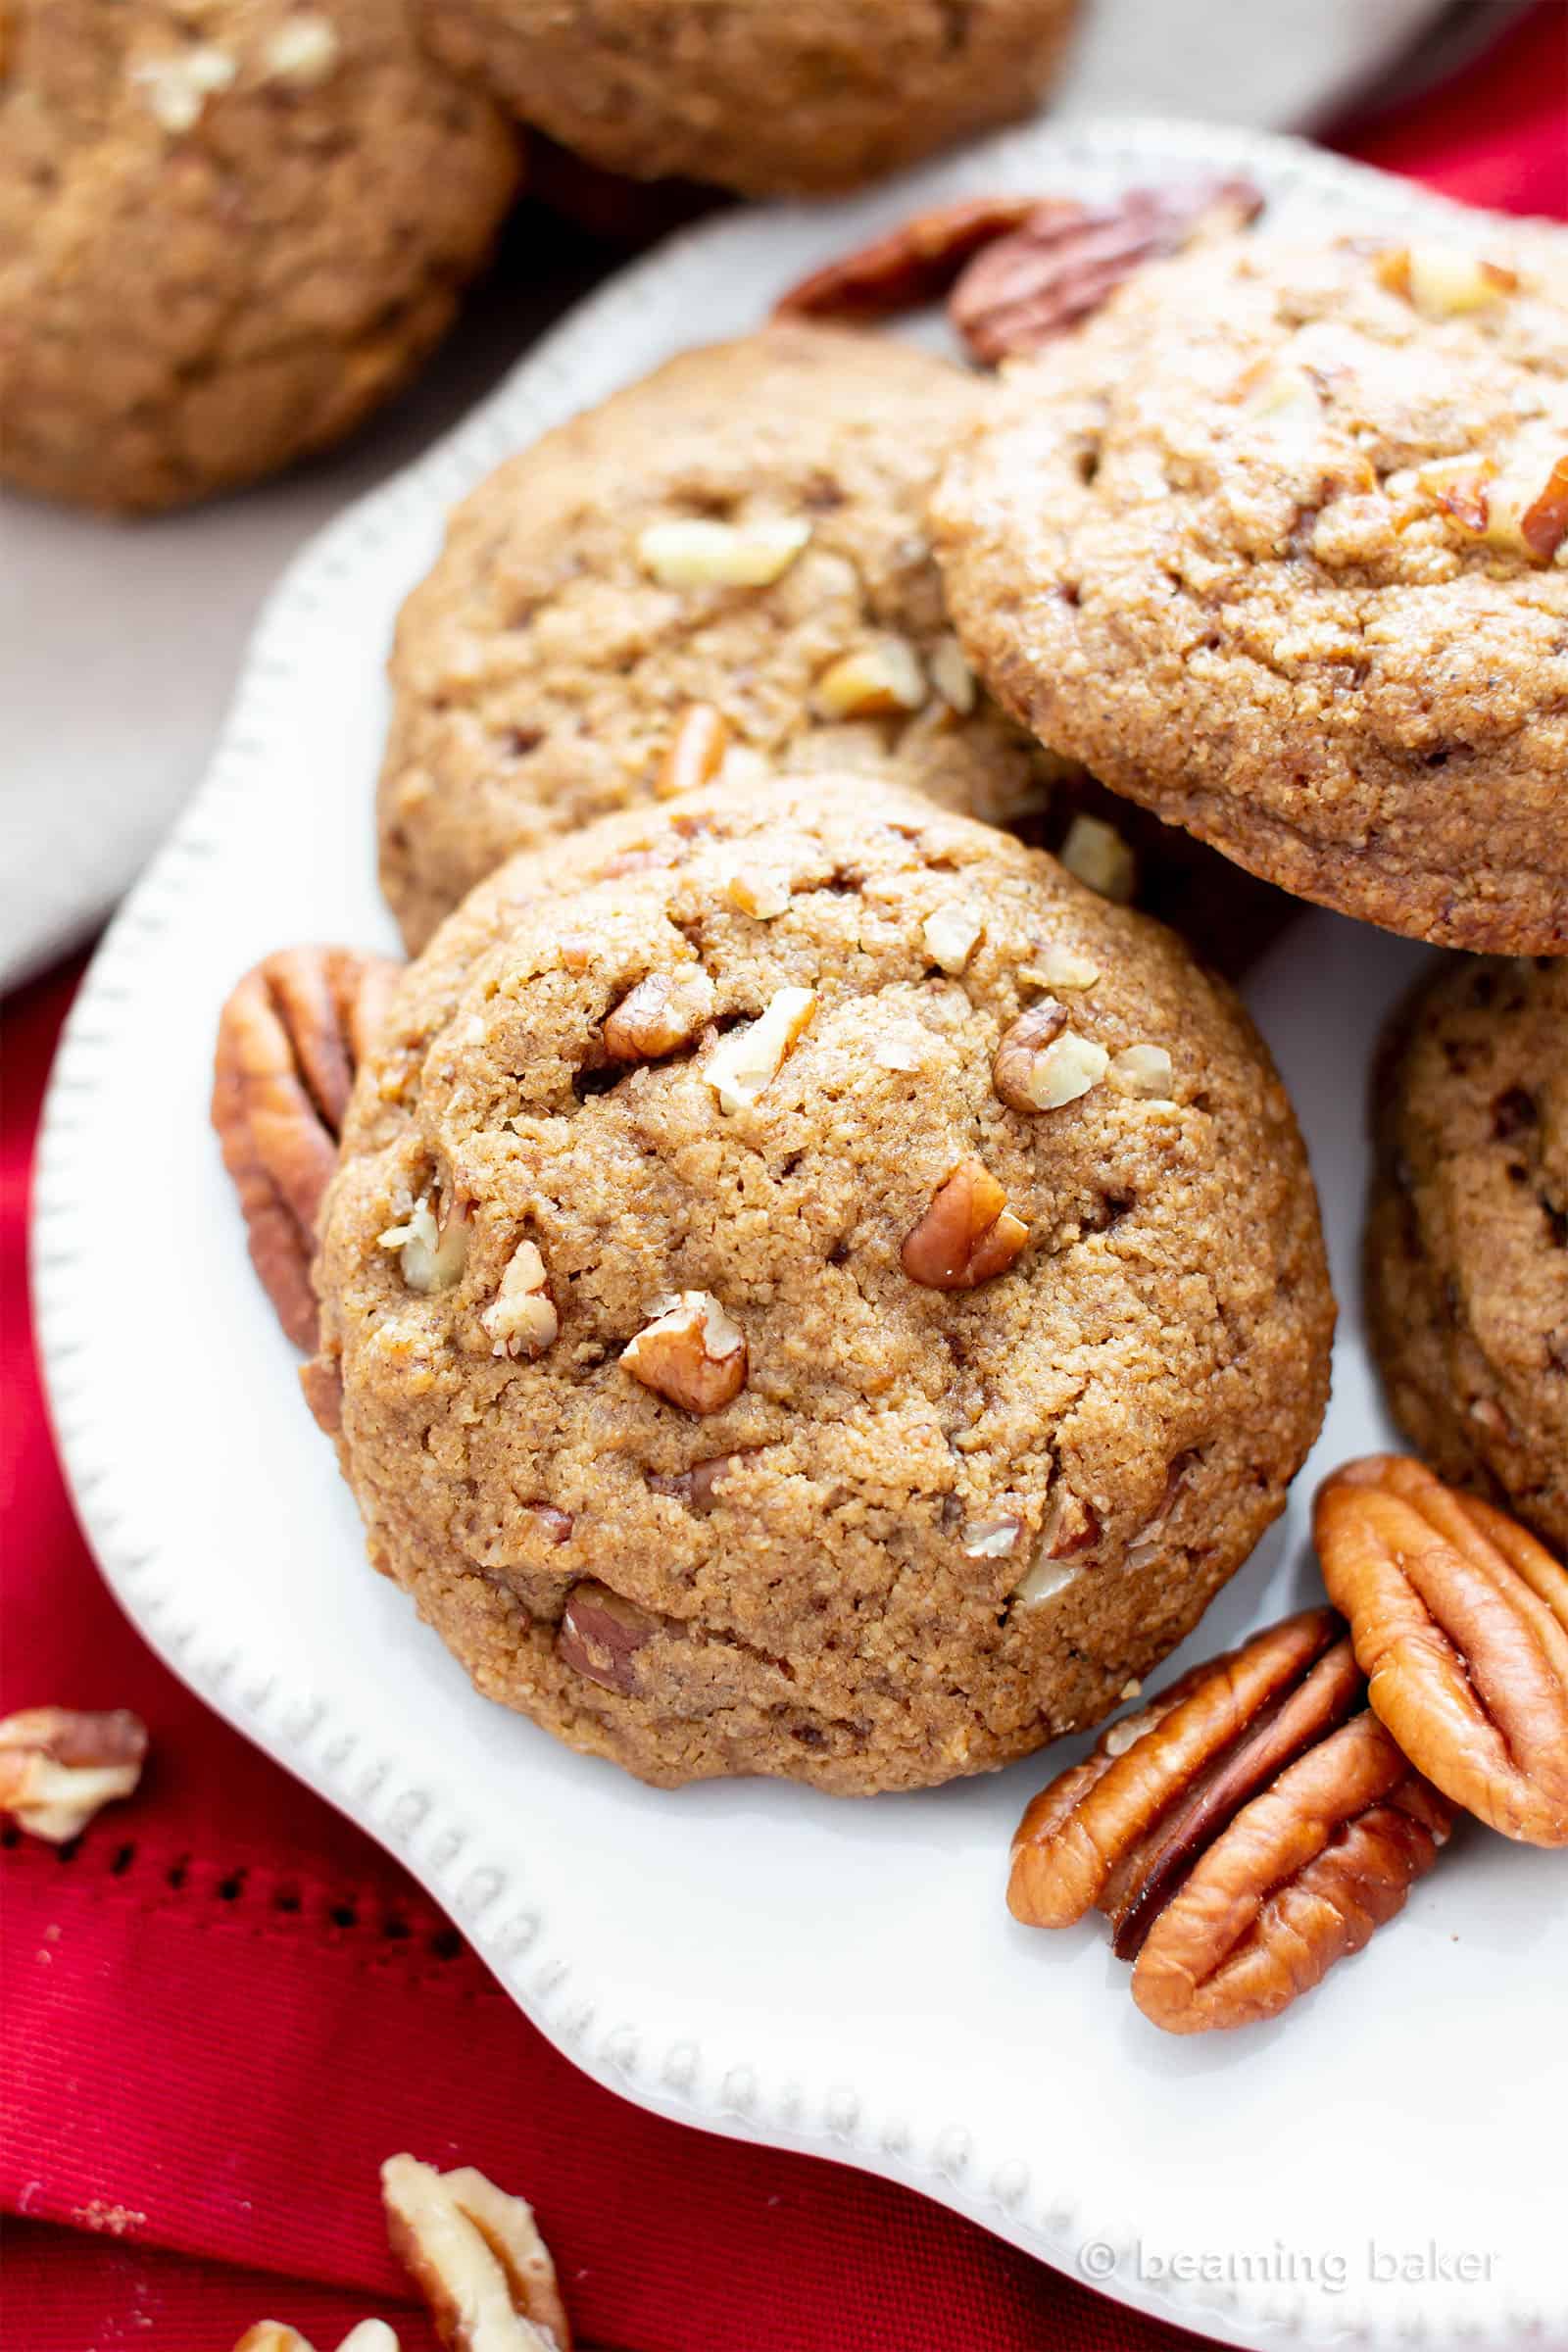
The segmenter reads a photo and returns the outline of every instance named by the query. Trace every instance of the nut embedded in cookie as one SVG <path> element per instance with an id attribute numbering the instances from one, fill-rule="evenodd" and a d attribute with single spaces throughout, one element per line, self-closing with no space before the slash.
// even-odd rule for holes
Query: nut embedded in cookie
<path id="1" fill-rule="evenodd" d="M 747 1382 L 748 1350 L 745 1334 L 710 1293 L 690 1290 L 669 1300 L 659 1302 L 651 1319 L 621 1351 L 620 1363 L 638 1382 L 694 1415 L 706 1416 L 722 1409 L 738 1396 Z"/>
<path id="2" fill-rule="evenodd" d="M 905 1239 L 900 1259 L 911 1282 L 942 1292 L 972 1289 L 1005 1272 L 1017 1259 L 1027 1243 L 1029 1227 L 1007 1207 L 1004 1190 L 980 1160 L 970 1157 L 961 1162 L 936 1191 L 924 1214 Z"/>
<path id="3" fill-rule="evenodd" d="M 1326 1480 L 1315 1500 L 1314 1531 L 1329 1593 L 1349 1620 L 1357 1658 L 1368 1677 L 1370 1704 L 1406 1753 L 1445 1794 L 1509 1838 L 1544 1846 L 1568 1846 L 1568 1571 L 1505 1513 L 1450 1489 L 1408 1457 L 1379 1455 L 1347 1464 Z"/>

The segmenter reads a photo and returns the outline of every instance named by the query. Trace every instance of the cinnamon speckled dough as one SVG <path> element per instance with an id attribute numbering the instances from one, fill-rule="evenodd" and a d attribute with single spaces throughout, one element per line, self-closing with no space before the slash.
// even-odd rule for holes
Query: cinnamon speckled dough
<path id="1" fill-rule="evenodd" d="M 1447 964 L 1406 1004 L 1391 1031 L 1376 1088 L 1378 1157 L 1364 1259 L 1369 1324 L 1394 1411 L 1415 1446 L 1443 1477 L 1503 1503 L 1568 1557 L 1568 962 L 1490 959 Z"/>
<path id="2" fill-rule="evenodd" d="M 405 380 L 448 326 L 460 287 L 480 265 L 517 180 L 516 139 L 493 105 L 418 52 L 406 0 L 14 0 L 0 117 L 0 474 L 35 493 L 126 512 L 171 507 L 267 474 L 338 439 Z"/>
<path id="3" fill-rule="evenodd" d="M 1074 0 L 423 0 L 430 41 L 453 65 L 493 90 L 523 120 L 611 171 L 644 179 L 674 176 L 710 181 L 753 196 L 844 188 L 891 172 L 935 149 L 1028 113 L 1054 74 L 1076 11 Z"/>
<path id="4" fill-rule="evenodd" d="M 412 948 L 503 858 L 655 794 L 675 723 L 693 702 L 718 708 L 731 731 L 730 778 L 785 758 L 847 768 L 897 760 L 905 778 L 966 811 L 999 821 L 1038 802 L 1045 786 L 1032 745 L 989 705 L 961 723 L 933 684 L 922 710 L 860 722 L 824 722 L 812 697 L 833 662 L 894 635 L 928 658 L 952 634 L 924 529 L 923 501 L 947 448 L 984 401 L 987 388 L 955 365 L 885 338 L 810 326 L 778 326 L 740 341 L 684 354 L 507 462 L 456 510 L 440 561 L 403 607 L 391 665 L 394 706 L 379 793 L 382 886 Z M 811 537 L 773 585 L 668 587 L 650 574 L 639 544 L 646 529 L 693 516 L 748 525 L 760 518 L 808 524 Z"/>
<path id="5" fill-rule="evenodd" d="M 1099 1717 L 1184 1634 L 1278 1513 L 1323 1412 L 1333 1316 L 1314 1195 L 1293 1114 L 1264 1049 L 1233 998 L 1162 928 L 1089 893 L 1047 857 L 874 779 L 819 776 L 624 813 L 480 885 L 411 968 L 352 1103 L 318 1266 L 323 1337 L 315 1392 L 341 1395 L 340 1458 L 366 1517 L 371 1559 L 400 1583 L 487 1694 L 654 1783 L 766 1772 L 848 1792 L 924 1785 L 994 1766 Z M 1169 1100 L 1128 1095 L 1123 1064 L 1057 1109 L 1020 1116 L 993 1091 L 992 1054 L 1051 969 L 1080 1038 L 1111 1054 L 1148 1045 L 1170 1054 Z M 958 1162 L 983 1159 L 1029 1235 L 1011 1268 L 970 1292 L 923 1288 L 903 1267 L 903 1245 Z M 700 1416 L 645 1388 L 620 1359 L 663 1298 L 707 1292 L 745 1334 L 749 1376 L 734 1399 Z M 708 1029 L 656 1063 L 610 1060 L 606 1018 L 651 973 L 710 983 Z M 815 991 L 813 1016 L 754 1102 L 724 1110 L 707 1072 L 785 988 Z M 609 1688 L 557 1651 L 567 1601 L 609 1587 L 633 1632 L 624 1688 Z M 547 1282 L 560 1329 L 538 1359 L 496 1352 L 503 1278 L 512 1264 Z M 453 1288 L 411 1290 L 398 1229 L 424 1204 L 463 1262 Z"/>
<path id="6" fill-rule="evenodd" d="M 1488 461 L 1544 490 L 1568 447 L 1568 237 L 1459 226 L 1455 250 L 1512 267 L 1522 283 L 1458 315 L 1430 317 L 1383 278 L 1390 247 L 1237 238 L 1140 273 L 1084 332 L 1011 372 L 997 408 L 953 463 L 935 504 L 937 543 L 960 637 L 1001 701 L 1057 750 L 1288 890 L 1396 930 L 1475 950 L 1568 953 L 1568 556 L 1544 565 L 1476 538 L 1418 477 L 1430 463 L 1457 459 L 1472 481 Z"/>

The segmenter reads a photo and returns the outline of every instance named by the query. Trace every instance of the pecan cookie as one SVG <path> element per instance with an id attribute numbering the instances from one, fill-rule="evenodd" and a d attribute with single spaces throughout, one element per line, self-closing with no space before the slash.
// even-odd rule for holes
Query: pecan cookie
<path id="1" fill-rule="evenodd" d="M 1568 962 L 1489 959 L 1446 964 L 1412 999 L 1391 1030 L 1375 1091 L 1377 1159 L 1364 1257 L 1368 1322 L 1396 1418 L 1440 1475 L 1506 1505 L 1559 1552 L 1568 1551 Z"/>
<path id="2" fill-rule="evenodd" d="M 359 1075 L 321 1225 L 319 1385 L 337 1393 L 340 1458 L 366 1517 L 369 1549 L 491 1695 L 656 1784 L 760 1771 L 850 1792 L 929 1784 L 995 1765 L 1099 1717 L 1183 1635 L 1276 1515 L 1321 1420 L 1333 1315 L 1313 1189 L 1288 1101 L 1246 1015 L 1169 932 L 1085 889 L 1052 859 L 882 781 L 821 774 L 623 813 L 481 884 L 410 969 Z"/>
<path id="3" fill-rule="evenodd" d="M 406 379 L 448 326 L 460 288 L 480 265 L 517 180 L 516 138 L 494 106 L 418 51 L 408 0 L 13 0 L 0 110 L 0 474 L 29 491 L 124 512 L 168 508 L 264 475 L 338 439 Z"/>
<path id="4" fill-rule="evenodd" d="M 1106 810 L 1070 764 L 1051 760 L 978 690 L 953 636 L 923 526 L 923 503 L 946 450 L 978 414 L 991 389 L 950 363 L 878 336 L 788 323 L 734 343 L 685 354 L 502 466 L 455 514 L 441 560 L 404 606 L 392 660 L 393 714 L 379 796 L 381 885 L 415 950 L 473 884 L 514 851 L 541 846 L 598 815 L 720 778 L 735 784 L 784 765 L 883 769 L 960 812 L 1022 826 L 1089 870 L 1097 858 L 1108 886 L 1200 928 L 1210 959 L 1236 970 L 1284 905 L 1205 851 L 1182 855 L 1183 837 L 1148 818 L 1132 863 L 1102 838 Z"/>
<path id="5" fill-rule="evenodd" d="M 1564 954 L 1568 946 L 1568 239 L 1548 228 L 1508 237 L 1482 224 L 1467 247 L 1302 246 L 1235 236 L 1139 272 L 1077 336 L 1010 371 L 994 409 L 951 466 L 934 506 L 938 546 L 961 641 L 1001 701 L 1056 750 L 1288 890 L 1396 930 L 1475 950 Z"/>
<path id="6" fill-rule="evenodd" d="M 491 89 L 520 117 L 598 166 L 641 179 L 682 177 L 760 195 L 845 188 L 898 169 L 926 153 L 1028 113 L 1055 74 L 1077 8 L 1071 0 L 735 0 L 720 9 L 701 0 L 421 0 L 431 46 L 455 68 Z"/>

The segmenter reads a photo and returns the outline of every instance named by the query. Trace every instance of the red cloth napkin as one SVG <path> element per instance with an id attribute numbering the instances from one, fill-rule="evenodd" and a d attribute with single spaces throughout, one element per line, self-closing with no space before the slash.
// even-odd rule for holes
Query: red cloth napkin
<path id="1" fill-rule="evenodd" d="M 24 1297 L 24 1209 L 38 1101 L 74 972 L 30 989 L 10 1007 L 7 1098 L 0 1120 L 0 1499 L 5 1511 L 0 1711 L 42 1701 L 137 1708 L 153 1730 L 153 1756 L 140 1792 L 61 1852 L 4 1832 L 4 2100 L 0 2104 L 0 2206 L 10 2215 L 2 2337 L 21 2352 L 96 2352 L 147 2342 L 154 2352 L 222 2352 L 259 2316 L 290 2318 L 324 2349 L 366 2313 L 385 2313 L 413 2352 L 434 2342 L 385 2251 L 375 2184 L 379 2160 L 404 2146 L 437 2163 L 472 2162 L 535 2200 L 583 2340 L 635 2352 L 904 2352 L 922 2345 L 953 2352 L 1173 2352 L 1196 2339 L 1134 2317 L 914 2194 L 822 2162 L 752 2148 L 655 2120 L 587 2082 L 528 2026 L 437 1911 L 392 1861 L 219 1722 L 165 1672 L 115 1611 L 76 1531 L 46 1430 Z M 1547 0 L 1454 88 L 1346 135 L 1348 150 L 1486 204 L 1568 215 L 1568 12 Z"/>

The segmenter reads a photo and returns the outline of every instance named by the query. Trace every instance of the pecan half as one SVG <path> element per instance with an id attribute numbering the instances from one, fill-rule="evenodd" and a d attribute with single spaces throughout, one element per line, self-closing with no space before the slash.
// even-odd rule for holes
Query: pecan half
<path id="1" fill-rule="evenodd" d="M 774 317 L 812 317 L 868 322 L 939 301 L 971 256 L 1054 203 L 1050 198 L 999 196 L 960 200 L 917 214 L 881 236 L 826 265 L 792 287 L 775 304 Z M 1069 200 L 1055 200 L 1055 209 L 1076 214 L 1081 209 Z"/>
<path id="2" fill-rule="evenodd" d="M 297 948 L 268 956 L 241 979 L 225 1003 L 219 1024 L 211 1116 L 246 1220 L 251 1260 L 289 1339 L 308 1352 L 317 1345 L 317 1311 L 310 1276 L 319 1205 L 336 1163 L 341 1126 L 356 1069 L 378 1024 L 399 966 L 385 959 L 343 948 Z"/>
<path id="3" fill-rule="evenodd" d="M 1335 1611 L 1306 1610 L 1189 1673 L 1138 1713 L 1109 1727 L 1086 1761 L 1063 1774 L 1030 1803 L 1014 1841 L 1007 1903 L 1029 1925 L 1065 1927 L 1097 1907 L 1110 1919 L 1116 1956 L 1134 1962 L 1133 1996 L 1154 2023 L 1178 2033 L 1240 2025 L 1282 2010 L 1397 1908 L 1410 1880 L 1429 1865 L 1446 1830 L 1447 1810 L 1366 1712 L 1366 1688 Z"/>
<path id="4" fill-rule="evenodd" d="M 1446 1487 L 1415 1460 L 1385 1454 L 1348 1463 L 1324 1483 L 1315 1504 L 1315 1535 L 1329 1592 L 1349 1619 L 1357 1658 L 1369 1678 L 1370 1704 L 1411 1761 L 1449 1797 L 1512 1839 L 1546 1846 L 1568 1846 L 1568 1571 L 1505 1513 Z"/>
<path id="5" fill-rule="evenodd" d="M 907 1278 L 923 1287 L 946 1291 L 971 1289 L 1008 1270 L 1026 1245 L 1029 1227 L 1007 1207 L 1004 1189 L 980 1160 L 972 1157 L 961 1162 L 936 1191 L 925 1212 L 906 1237 L 900 1256 Z"/>
<path id="6" fill-rule="evenodd" d="M 390 2248 L 429 2307 L 436 2333 L 447 2352 L 570 2352 L 570 2331 L 552 2260 L 525 2200 L 503 2192 L 471 2166 L 443 2174 L 404 2153 L 388 2158 L 380 2174 Z"/>
<path id="7" fill-rule="evenodd" d="M 104 1804 L 128 1795 L 137 1788 L 148 1742 L 146 1728 L 137 1715 L 122 1709 L 104 1712 L 78 1712 L 54 1705 L 19 1711 L 0 1721 L 0 1811 L 12 1813 L 21 1829 L 49 1842 L 64 1842 L 78 1836 Z"/>
<path id="8" fill-rule="evenodd" d="M 1133 189 L 1105 207 L 1041 205 L 1010 234 L 989 242 L 963 271 L 949 298 L 953 324 L 972 354 L 985 366 L 1041 347 L 1098 310 L 1126 278 L 1149 262 L 1177 253 L 1200 235 L 1242 228 L 1258 216 L 1264 201 L 1256 187 L 1243 179 L 1206 179 L 1185 187 Z"/>
<path id="9" fill-rule="evenodd" d="M 1451 1816 L 1444 1799 L 1413 1768 L 1374 1716 L 1362 1711 L 1309 1750 L 1247 1806 L 1202 1857 L 1149 1932 L 1131 1978 L 1133 1997 L 1146 2017 L 1168 2032 L 1191 2033 L 1253 2023 L 1275 2016 L 1318 1984 L 1335 1962 L 1361 1949 L 1376 1929 L 1401 1909 L 1410 1885 L 1430 1868 L 1448 1834 Z"/>

